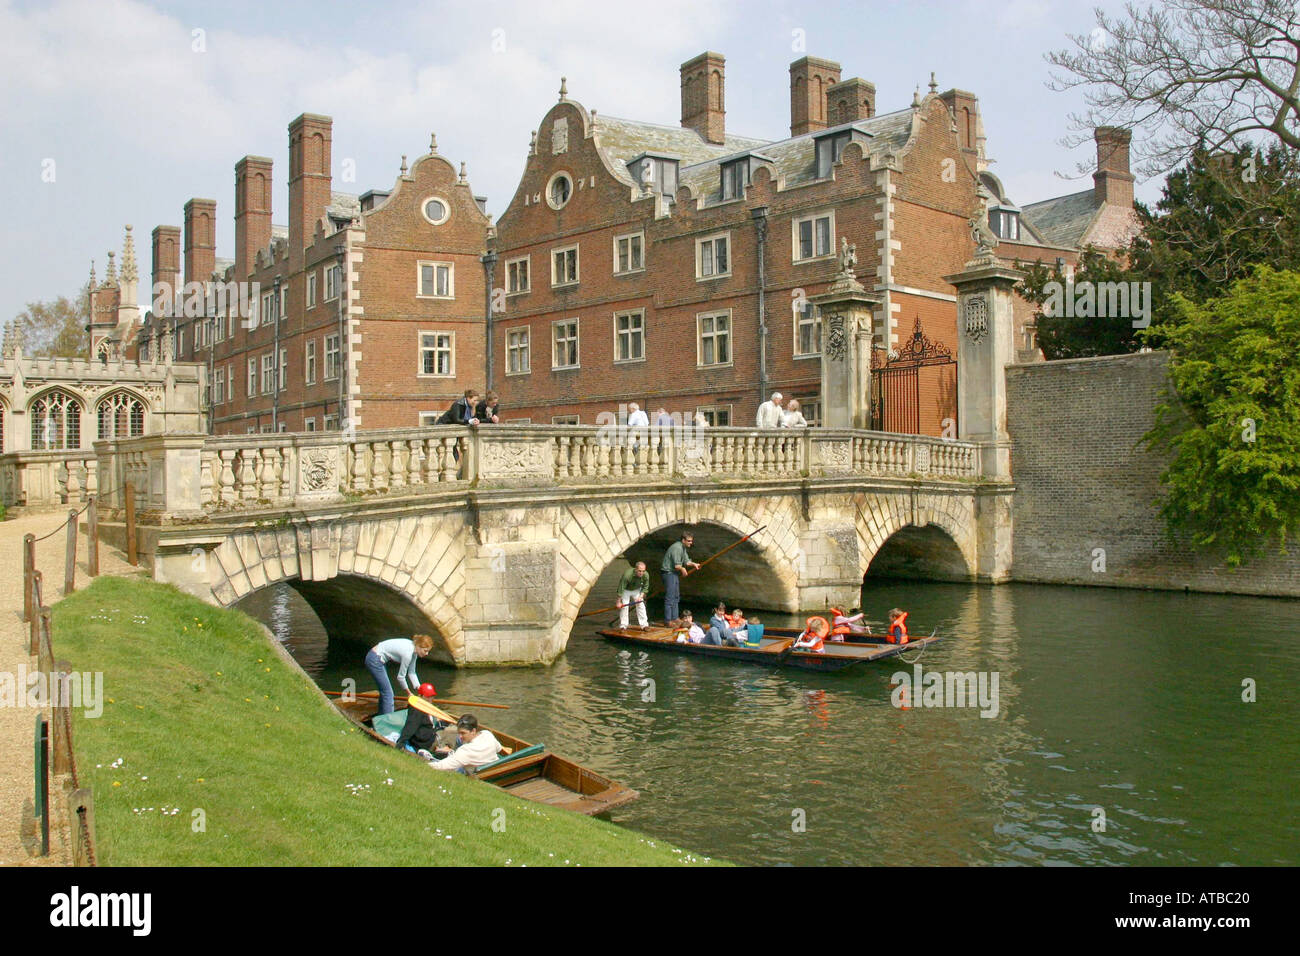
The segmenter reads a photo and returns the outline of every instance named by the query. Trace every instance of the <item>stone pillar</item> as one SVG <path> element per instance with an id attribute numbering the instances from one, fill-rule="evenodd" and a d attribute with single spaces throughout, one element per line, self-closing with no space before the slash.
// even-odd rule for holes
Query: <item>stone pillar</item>
<path id="1" fill-rule="evenodd" d="M 1015 361 L 1014 327 L 1012 305 L 1013 289 L 1024 273 L 999 264 L 988 249 L 981 249 L 961 273 L 943 277 L 958 289 L 958 375 L 959 381 L 958 438 L 981 443 L 981 474 L 985 479 L 1006 480 L 1010 478 L 1009 440 L 1006 425 L 1006 404 L 1005 367 Z"/>
<path id="2" fill-rule="evenodd" d="M 881 296 L 865 289 L 858 281 L 853 271 L 856 261 L 855 248 L 843 241 L 840 272 L 827 291 L 808 300 L 820 311 L 822 325 L 821 398 L 822 408 L 822 426 L 829 428 L 868 428 L 870 424 L 870 366 L 873 309 L 881 304 Z"/>

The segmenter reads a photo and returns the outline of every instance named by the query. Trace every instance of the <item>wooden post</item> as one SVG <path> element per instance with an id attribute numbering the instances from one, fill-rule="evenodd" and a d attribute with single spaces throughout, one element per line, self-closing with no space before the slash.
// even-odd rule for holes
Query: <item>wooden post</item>
<path id="1" fill-rule="evenodd" d="M 98 557 L 99 543 L 99 536 L 97 506 L 97 496 L 92 496 L 87 507 L 87 523 L 88 575 L 93 578 L 99 575 L 99 561 Z"/>
<path id="2" fill-rule="evenodd" d="M 133 484 L 127 483 L 124 488 L 125 514 L 125 529 L 127 560 L 133 567 L 138 565 L 136 537 L 135 490 Z"/>
<path id="3" fill-rule="evenodd" d="M 67 676 L 70 666 L 67 662 L 61 661 L 55 662 L 50 656 L 47 683 L 51 698 L 51 718 L 53 726 L 54 753 L 53 758 L 53 770 L 55 774 L 68 774 L 71 770 L 72 747 L 69 692 L 70 688 Z"/>
<path id="4" fill-rule="evenodd" d="M 42 672 L 48 674 L 52 672 L 54 665 L 52 656 L 51 613 L 50 608 L 43 605 L 37 615 L 38 625 L 38 647 L 36 652 L 38 660 L 38 669 Z"/>
<path id="5" fill-rule="evenodd" d="M 97 866 L 93 798 L 92 789 L 85 787 L 73 790 L 69 797 L 69 820 L 72 831 L 72 860 L 74 866 L 82 866 L 93 867 Z"/>
<path id="6" fill-rule="evenodd" d="M 40 823 L 41 841 L 41 856 L 49 856 L 49 730 L 48 722 L 42 713 L 38 712 L 36 717 L 35 740 L 35 788 L 34 811 Z"/>
<path id="7" fill-rule="evenodd" d="M 33 610 L 30 622 L 29 654 L 37 656 L 40 652 L 40 643 L 41 623 L 40 612 L 43 590 L 41 573 L 38 569 L 33 571 L 32 580 L 32 604 Z"/>
<path id="8" fill-rule="evenodd" d="M 77 546 L 78 522 L 78 514 L 76 510 L 70 510 L 67 522 L 67 540 L 65 563 L 65 580 L 63 592 L 65 596 L 75 592 L 75 573 Z"/>
<path id="9" fill-rule="evenodd" d="M 23 621 L 29 623 L 32 619 L 33 610 L 32 599 L 33 574 L 35 570 L 35 536 L 31 533 L 24 535 L 23 542 L 24 603 Z"/>

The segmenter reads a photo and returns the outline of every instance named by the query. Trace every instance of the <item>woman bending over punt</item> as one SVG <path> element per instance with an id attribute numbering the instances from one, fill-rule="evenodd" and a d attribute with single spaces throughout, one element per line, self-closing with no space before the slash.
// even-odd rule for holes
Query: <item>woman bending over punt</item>
<path id="1" fill-rule="evenodd" d="M 394 638 L 379 642 L 366 653 L 365 665 L 375 681 L 380 695 L 378 714 L 382 715 L 394 712 L 394 691 L 387 672 L 387 663 L 399 663 L 398 683 L 411 692 L 417 694 L 421 683 L 416 672 L 416 658 L 425 658 L 433 647 L 432 636 L 420 634 L 410 638 Z"/>

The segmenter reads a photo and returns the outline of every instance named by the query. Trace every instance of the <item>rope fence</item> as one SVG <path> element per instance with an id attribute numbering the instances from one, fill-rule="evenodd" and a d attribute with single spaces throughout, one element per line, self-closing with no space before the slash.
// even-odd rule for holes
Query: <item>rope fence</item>
<path id="1" fill-rule="evenodd" d="M 23 540 L 24 593 L 24 615 L 30 625 L 29 652 L 36 657 L 38 670 L 43 675 L 51 713 L 48 720 L 41 714 L 36 722 L 35 761 L 35 811 L 41 826 L 41 856 L 49 854 L 50 805 L 51 785 L 55 778 L 63 778 L 60 785 L 66 793 L 72 862 L 76 866 L 97 866 L 93 800 L 91 788 L 81 786 L 74 745 L 70 685 L 71 665 L 65 661 L 56 661 L 53 649 L 51 608 L 45 604 L 43 575 L 37 567 L 35 545 L 66 528 L 68 532 L 68 570 L 65 580 L 65 595 L 72 591 L 76 552 L 77 517 L 91 507 L 90 552 L 94 557 L 87 563 L 93 577 L 97 572 L 97 532 L 93 496 L 81 510 L 72 512 L 58 528 L 40 538 L 28 533 Z"/>

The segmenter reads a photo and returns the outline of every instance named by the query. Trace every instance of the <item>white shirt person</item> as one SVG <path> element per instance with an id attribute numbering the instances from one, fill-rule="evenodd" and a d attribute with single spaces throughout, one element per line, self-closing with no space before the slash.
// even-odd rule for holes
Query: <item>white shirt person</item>
<path id="1" fill-rule="evenodd" d="M 786 428 L 800 428 L 807 427 L 808 424 L 801 411 L 799 401 L 792 399 L 789 403 L 786 410 L 782 415 L 780 426 Z"/>
<path id="2" fill-rule="evenodd" d="M 759 407 L 756 418 L 756 428 L 773 428 L 780 427 L 782 420 L 782 411 L 783 397 L 780 392 L 774 392 L 769 401 L 762 403 Z"/>

